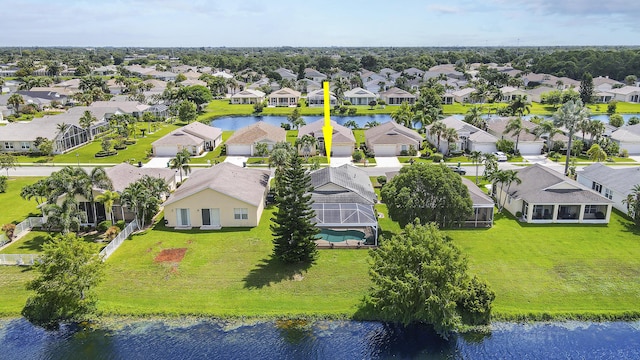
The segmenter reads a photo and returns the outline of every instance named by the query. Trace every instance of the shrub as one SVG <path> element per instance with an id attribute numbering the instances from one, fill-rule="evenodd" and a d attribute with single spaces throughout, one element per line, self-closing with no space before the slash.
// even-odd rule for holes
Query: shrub
<path id="1" fill-rule="evenodd" d="M 348 115 L 352 116 L 356 115 L 357 111 L 357 108 L 349 108 L 348 111 Z"/>
<path id="2" fill-rule="evenodd" d="M 11 241 L 13 238 L 15 231 L 16 225 L 11 223 L 3 225 L 1 230 L 4 232 L 9 241 Z"/>
<path id="3" fill-rule="evenodd" d="M 97 225 L 96 230 L 100 232 L 104 232 L 107 231 L 108 228 L 112 226 L 112 222 L 110 220 L 106 220 L 101 222 Z"/>
<path id="4" fill-rule="evenodd" d="M 8 178 L 5 176 L 0 176 L 0 193 L 4 193 L 6 190 L 8 186 L 8 181 L 7 183 Z"/>
<path id="5" fill-rule="evenodd" d="M 118 221 L 117 221 L 115 225 L 122 230 L 125 228 L 126 224 L 124 220 L 120 220 Z"/>
<path id="6" fill-rule="evenodd" d="M 426 159 L 430 157 L 431 157 L 431 152 L 428 150 L 426 149 L 422 151 L 420 155 L 421 158 Z"/>
<path id="7" fill-rule="evenodd" d="M 352 104 L 350 101 L 346 100 L 343 102 L 343 105 L 347 106 L 351 106 Z"/>
<path id="8" fill-rule="evenodd" d="M 364 155 L 363 154 L 360 150 L 356 150 L 352 155 L 353 161 L 356 162 L 360 162 L 363 158 Z"/>
<path id="9" fill-rule="evenodd" d="M 257 103 L 253 105 L 254 111 L 254 113 L 259 114 L 263 112 L 264 108 L 264 104 L 262 103 Z"/>
<path id="10" fill-rule="evenodd" d="M 112 225 L 114 226 L 111 226 L 106 230 L 104 234 L 107 239 L 112 240 L 114 239 L 121 230 L 118 226 Z"/>
<path id="11" fill-rule="evenodd" d="M 607 108 L 607 113 L 610 115 L 615 113 L 617 108 L 617 103 L 616 101 L 612 101 L 608 103 Z"/>
<path id="12" fill-rule="evenodd" d="M 379 175 L 376 179 L 379 184 L 382 185 L 386 184 L 387 180 L 386 176 L 382 175 L 380 177 Z"/>
<path id="13" fill-rule="evenodd" d="M 401 156 L 408 156 L 408 151 L 406 150 L 401 150 L 400 155 Z"/>
<path id="14" fill-rule="evenodd" d="M 621 155 L 619 156 L 623 158 L 627 158 L 629 157 L 629 153 L 627 149 L 622 149 L 619 155 Z"/>
<path id="15" fill-rule="evenodd" d="M 517 219 L 518 218 L 521 218 L 523 214 L 521 213 L 523 212 L 517 211 L 515 215 Z"/>
<path id="16" fill-rule="evenodd" d="M 496 142 L 496 149 L 499 151 L 506 153 L 513 153 L 515 145 L 513 141 L 506 139 L 501 139 Z"/>
<path id="17" fill-rule="evenodd" d="M 414 145 L 410 145 L 409 147 L 408 154 L 410 156 L 416 156 L 417 154 L 417 150 Z"/>
<path id="18" fill-rule="evenodd" d="M 443 155 L 440 153 L 434 153 L 432 156 L 433 162 L 435 162 L 437 163 L 443 160 Z"/>

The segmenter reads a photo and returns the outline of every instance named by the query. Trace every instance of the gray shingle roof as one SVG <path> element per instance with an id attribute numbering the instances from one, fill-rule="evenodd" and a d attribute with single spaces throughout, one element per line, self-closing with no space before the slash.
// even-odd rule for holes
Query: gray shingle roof
<path id="1" fill-rule="evenodd" d="M 331 120 L 331 125 L 333 128 L 333 144 L 355 144 L 355 138 L 351 129 L 345 127 L 339 124 L 333 120 Z M 298 139 L 305 135 L 310 135 L 316 137 L 316 138 L 323 137 L 322 129 L 324 125 L 324 119 L 319 119 L 319 120 L 303 126 L 299 128 Z"/>
<path id="2" fill-rule="evenodd" d="M 640 184 L 640 167 L 635 167 L 613 168 L 600 163 L 596 163 L 586 167 L 578 173 L 578 177 L 583 177 L 601 184 L 605 187 L 622 194 L 629 194 L 635 185 Z"/>
<path id="3" fill-rule="evenodd" d="M 418 148 L 423 139 L 423 137 L 417 132 L 393 121 L 390 121 L 383 124 L 368 129 L 364 131 L 365 139 L 371 144 L 414 144 L 418 150 Z"/>
<path id="4" fill-rule="evenodd" d="M 109 168 L 105 168 L 105 171 L 108 177 L 112 182 L 114 191 L 121 192 L 129 185 L 147 175 L 153 177 L 158 177 L 164 179 L 168 184 L 173 182 L 175 178 L 175 171 L 168 168 L 139 168 L 126 163 L 122 163 Z"/>
<path id="5" fill-rule="evenodd" d="M 270 140 L 274 142 L 281 142 L 286 141 L 286 131 L 282 128 L 261 121 L 251 125 L 240 129 L 233 134 L 226 142 L 227 145 L 243 144 L 241 145 L 253 144 L 260 141 L 266 140 Z"/>
<path id="6" fill-rule="evenodd" d="M 264 200 L 269 178 L 269 171 L 256 169 L 244 168 L 225 162 L 216 165 L 212 167 L 194 172 L 167 200 L 164 205 L 166 205 L 196 194 L 204 190 L 209 189 L 239 200 L 254 206 L 259 206 Z"/>
<path id="7" fill-rule="evenodd" d="M 474 206 L 478 207 L 487 206 L 494 206 L 494 200 L 485 193 L 472 181 L 466 178 L 461 177 L 463 184 L 467 187 Z"/>
<path id="8" fill-rule="evenodd" d="M 516 170 L 522 184 L 512 183 L 509 189 L 509 194 L 516 199 L 521 199 L 529 203 L 538 204 L 544 203 L 559 204 L 611 204 L 612 202 L 606 198 L 577 182 L 564 176 L 558 172 L 538 164 L 533 165 Z"/>
<path id="9" fill-rule="evenodd" d="M 329 167 L 318 170 L 311 173 L 311 182 L 314 189 L 312 193 L 312 198 L 315 202 L 324 203 L 350 203 L 375 204 L 376 195 L 367 173 L 363 170 L 351 165 L 343 165 L 339 167 Z M 323 187 L 328 187 L 325 189 L 318 189 Z"/>

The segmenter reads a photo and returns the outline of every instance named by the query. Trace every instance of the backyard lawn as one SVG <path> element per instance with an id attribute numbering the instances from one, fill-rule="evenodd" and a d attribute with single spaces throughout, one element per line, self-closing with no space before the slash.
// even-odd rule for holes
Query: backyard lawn
<path id="1" fill-rule="evenodd" d="M 21 189 L 25 186 L 34 183 L 43 178 L 37 177 L 10 177 L 8 180 L 8 187 L 5 193 L 0 193 L 0 202 L 1 206 L 0 215 L 0 228 L 3 224 L 12 223 L 20 223 L 28 217 L 31 216 L 41 216 L 40 211 L 36 208 L 37 204 L 35 200 L 27 201 L 20 197 Z"/>
<path id="2" fill-rule="evenodd" d="M 614 212 L 609 225 L 530 225 L 519 223 L 510 216 L 497 215 L 494 227 L 490 229 L 446 231 L 468 257 L 471 270 L 490 283 L 495 292 L 494 315 L 502 319 L 514 319 L 526 316 L 541 319 L 546 315 L 574 317 L 596 315 L 623 317 L 628 313 L 638 318 L 640 312 L 640 232 L 632 227 L 632 222 L 624 218 L 620 213 Z"/>

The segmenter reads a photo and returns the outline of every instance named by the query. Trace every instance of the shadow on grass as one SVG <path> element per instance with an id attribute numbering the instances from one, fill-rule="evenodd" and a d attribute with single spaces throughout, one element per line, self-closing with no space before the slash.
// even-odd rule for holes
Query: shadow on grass
<path id="1" fill-rule="evenodd" d="M 180 229 L 176 229 L 171 227 L 167 227 L 162 219 L 154 224 L 150 229 L 154 231 L 158 231 L 174 233 L 189 234 L 196 234 L 219 233 L 229 233 L 244 232 L 248 232 L 253 229 L 249 227 L 234 227 L 222 228 L 218 230 L 201 230 L 198 228 L 194 228 L 187 230 Z M 144 231 L 148 231 L 148 229 Z"/>
<path id="2" fill-rule="evenodd" d="M 279 282 L 295 280 L 310 268 L 311 263 L 287 264 L 282 262 L 272 257 L 261 260 L 249 273 L 243 280 L 245 284 L 244 287 L 250 289 L 259 289 Z"/>

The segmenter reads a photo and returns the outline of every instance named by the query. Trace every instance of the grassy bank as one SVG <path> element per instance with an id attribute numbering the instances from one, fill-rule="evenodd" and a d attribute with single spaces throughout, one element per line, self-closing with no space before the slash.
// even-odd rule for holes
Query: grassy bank
<path id="1" fill-rule="evenodd" d="M 35 208 L 37 204 L 35 200 L 27 201 L 20 197 L 21 190 L 24 186 L 32 184 L 43 178 L 41 177 L 10 177 L 8 179 L 6 192 L 0 194 L 0 202 L 1 206 L 0 217 L 0 228 L 3 224 L 12 223 L 18 223 L 30 216 L 41 216 L 39 210 Z"/>

